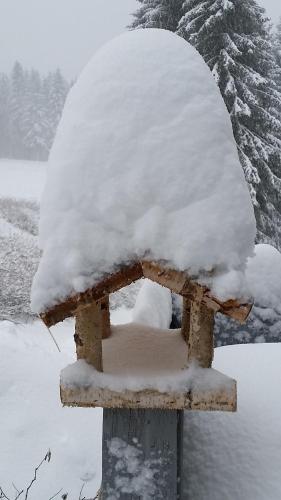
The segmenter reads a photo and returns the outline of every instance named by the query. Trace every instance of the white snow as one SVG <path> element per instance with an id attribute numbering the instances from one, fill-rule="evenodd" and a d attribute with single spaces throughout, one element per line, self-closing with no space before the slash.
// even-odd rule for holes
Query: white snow
<path id="1" fill-rule="evenodd" d="M 216 370 L 200 368 L 194 364 L 185 369 L 187 365 L 187 346 L 182 337 L 180 330 L 164 330 L 134 323 L 129 323 L 124 325 L 112 327 L 111 336 L 103 341 L 103 374 L 97 371 L 83 360 L 79 360 L 63 369 L 61 375 L 61 382 L 64 387 L 77 387 L 108 388 L 113 391 L 121 392 L 125 390 L 138 391 L 148 389 L 153 389 L 162 392 L 187 392 L 192 389 L 207 390 L 231 387 L 232 382 L 219 374 Z"/>
<path id="2" fill-rule="evenodd" d="M 163 465 L 163 461 L 160 457 L 148 459 L 144 458 L 142 449 L 136 438 L 134 438 L 134 445 L 129 445 L 123 440 L 119 438 L 114 438 L 107 442 L 108 452 L 111 461 L 116 459 L 115 472 L 116 473 L 114 489 L 107 491 L 107 500 L 115 500 L 121 497 L 122 493 L 134 495 L 139 497 L 143 500 L 155 500 L 157 493 L 157 488 L 155 484 L 155 476 L 161 477 L 161 472 Z"/>
<path id="3" fill-rule="evenodd" d="M 280 391 L 281 369 L 280 359 L 281 353 L 281 344 L 258 344 L 223 347 L 215 350 L 215 367 L 238 381 L 238 414 L 206 413 L 185 413 L 185 464 L 184 468 L 186 480 L 184 499 L 189 500 L 275 500 L 281 498 L 281 478 L 280 474 L 281 454 L 281 404 Z"/>
<path id="4" fill-rule="evenodd" d="M 46 179 L 46 162 L 17 160 L 0 159 L 0 198 L 5 197 L 20 199 L 26 199 L 38 201 L 40 200 Z"/>
<path id="5" fill-rule="evenodd" d="M 215 278 L 211 283 L 213 292 L 218 297 L 225 300 L 234 296 L 243 296 L 250 297 L 260 306 L 273 309 L 281 310 L 281 256 L 280 252 L 269 244 L 259 244 L 255 246 L 255 254 L 247 260 L 245 276 L 242 272 L 231 271 Z"/>
<path id="6" fill-rule="evenodd" d="M 115 266 L 143 256 L 165 260 L 174 267 L 189 270 L 193 273 L 214 268 L 224 271 L 242 269 L 248 256 L 252 254 L 255 231 L 253 208 L 239 161 L 228 114 L 218 89 L 207 67 L 197 52 L 182 39 L 167 31 L 150 29 L 129 32 L 108 43 L 95 54 L 70 92 L 50 157 L 50 168 L 41 206 L 40 240 L 43 256 L 34 283 L 32 297 L 33 310 L 41 312 L 75 292 L 80 292 L 92 286 L 105 272 L 112 272 Z"/>
<path id="7" fill-rule="evenodd" d="M 0 484 L 12 499 L 14 494 L 13 481 L 19 489 L 31 481 L 34 468 L 41 460 L 50 447 L 53 459 L 40 470 L 38 479 L 31 491 L 30 500 L 47 499 L 61 488 L 69 494 L 69 500 L 77 500 L 82 482 L 86 484 L 82 494 L 87 498 L 94 497 L 100 484 L 101 470 L 101 451 L 102 411 L 95 409 L 62 408 L 59 398 L 59 371 L 74 359 L 73 322 L 67 321 L 52 329 L 63 353 L 58 353 L 44 326 L 38 322 L 31 325 L 18 325 L 7 322 L 0 322 L 0 348 L 2 354 L 0 368 Z M 238 380 L 238 414 L 185 412 L 185 465 L 184 469 L 185 491 L 184 500 L 278 500 L 281 496 L 280 464 L 281 460 L 281 398 L 278 384 L 281 379 L 281 344 L 259 344 L 225 347 L 215 350 L 214 368 Z M 124 310 L 114 312 L 113 322 L 130 321 L 130 314 Z M 119 453 L 121 447 L 111 442 L 113 454 Z M 124 450 L 126 457 L 129 450 Z M 138 479 L 142 477 L 139 470 Z"/>
<path id="8" fill-rule="evenodd" d="M 136 302 L 132 312 L 132 318 L 133 322 L 142 324 L 161 329 L 168 329 L 170 326 L 172 318 L 172 299 L 170 290 L 155 283 L 147 279 L 144 279 L 141 287 L 136 299 Z"/>
<path id="9" fill-rule="evenodd" d="M 252 295 L 258 304 L 267 307 L 279 309 L 281 312 L 281 256 L 280 252 L 270 245 L 266 244 L 260 244 L 255 246 L 255 255 L 248 260 L 246 275 L 248 286 Z"/>

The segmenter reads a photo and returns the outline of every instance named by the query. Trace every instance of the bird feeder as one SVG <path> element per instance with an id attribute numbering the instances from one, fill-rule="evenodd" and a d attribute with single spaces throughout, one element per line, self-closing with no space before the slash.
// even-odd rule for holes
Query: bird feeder
<path id="1" fill-rule="evenodd" d="M 109 295 L 144 277 L 166 287 L 183 298 L 183 310 L 181 334 L 186 350 L 186 374 L 192 365 L 200 369 L 199 373 L 195 370 L 191 387 L 187 390 L 160 391 L 151 387 L 153 380 L 149 385 L 149 389 L 135 390 L 126 387 L 121 391 L 105 387 L 103 383 L 84 386 L 66 384 L 62 381 L 60 390 L 62 403 L 67 406 L 116 408 L 135 408 L 236 411 L 236 382 L 228 377 L 212 369 L 214 346 L 213 337 L 214 315 L 219 312 L 242 323 L 247 319 L 251 309 L 250 304 L 242 304 L 235 300 L 221 302 L 205 287 L 199 284 L 194 277 L 189 276 L 187 272 L 169 268 L 166 263 L 143 260 L 118 269 L 115 273 L 109 274 L 93 287 L 82 293 L 71 296 L 65 301 L 58 304 L 41 315 L 42 320 L 49 327 L 73 315 L 76 319 L 74 340 L 76 344 L 77 360 L 84 360 L 97 372 L 102 373 L 105 362 L 103 351 L 103 342 L 110 342 L 111 328 L 110 324 Z M 210 381 L 215 375 L 216 382 L 210 387 Z M 143 369 L 145 374 L 146 360 L 143 358 Z M 196 381 L 196 373 L 200 374 L 200 380 Z M 202 368 L 206 369 L 202 380 Z M 102 382 L 102 376 L 98 380 Z"/>

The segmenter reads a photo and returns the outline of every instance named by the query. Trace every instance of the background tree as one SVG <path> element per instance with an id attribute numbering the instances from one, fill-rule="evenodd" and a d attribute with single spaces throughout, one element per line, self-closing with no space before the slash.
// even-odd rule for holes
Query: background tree
<path id="1" fill-rule="evenodd" d="M 183 0 L 139 0 L 141 6 L 133 15 L 135 18 L 130 27 L 133 29 L 142 28 L 163 28 L 172 31 L 176 31 L 180 19 L 182 15 L 182 6 Z"/>
<path id="2" fill-rule="evenodd" d="M 42 78 L 38 72 L 33 69 L 29 71 L 25 70 L 20 63 L 16 62 L 10 76 L 0 73 L 0 157 L 39 160 L 46 160 L 53 141 L 64 104 L 70 86 L 59 70 L 52 72 L 46 77 Z"/>
<path id="3" fill-rule="evenodd" d="M 10 82 L 8 76 L 4 75 L 0 75 L 0 148 L 1 154 L 5 157 L 10 157 L 11 145 L 10 120 Z"/>
<path id="4" fill-rule="evenodd" d="M 281 103 L 281 97 L 273 77 L 277 68 L 270 41 L 268 20 L 265 16 L 265 11 L 253 0 L 186 0 L 183 6 L 184 14 L 179 24 L 178 33 L 195 46 L 211 69 L 219 87 L 230 115 L 241 162 L 254 204 L 258 232 L 257 237 L 258 241 L 268 242 L 281 249 L 281 188 L 280 147 L 281 125 L 278 117 Z"/>
<path id="5" fill-rule="evenodd" d="M 182 3 L 175 0 L 140 0 L 141 6 L 134 15 L 135 19 L 131 28 L 164 28 L 176 32 L 193 45 L 201 54 L 213 73 L 223 97 L 230 115 L 241 164 L 247 181 L 254 206 L 257 223 L 257 241 L 270 243 L 281 249 L 281 130 L 280 118 L 281 104 L 278 81 L 280 73 L 272 48 L 269 31 L 269 25 L 263 8 L 259 7 L 255 0 L 186 0 Z"/>

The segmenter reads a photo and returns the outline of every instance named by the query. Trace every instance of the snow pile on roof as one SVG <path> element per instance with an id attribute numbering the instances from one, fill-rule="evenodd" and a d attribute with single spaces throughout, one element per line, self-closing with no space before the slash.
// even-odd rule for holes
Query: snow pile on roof
<path id="1" fill-rule="evenodd" d="M 280 252 L 269 244 L 260 244 L 255 246 L 255 253 L 254 257 L 250 258 L 247 265 L 246 276 L 249 289 L 256 302 L 261 306 L 266 307 L 280 309 L 281 307 L 281 256 Z"/>
<path id="2" fill-rule="evenodd" d="M 119 265 L 144 256 L 155 259 L 165 259 L 172 266 L 181 270 L 188 269 L 193 273 L 214 268 L 225 270 L 241 267 L 252 252 L 255 230 L 254 217 L 249 195 L 238 158 L 228 114 L 216 85 L 209 70 L 197 52 L 182 39 L 168 31 L 151 29 L 129 32 L 108 43 L 96 53 L 70 92 L 50 158 L 50 168 L 41 208 L 40 241 L 44 253 L 34 283 L 32 298 L 33 307 L 36 312 L 41 312 L 76 292 L 80 292 L 94 285 L 104 273 L 111 272 Z"/>
<path id="3" fill-rule="evenodd" d="M 213 279 L 211 284 L 213 293 L 219 298 L 226 300 L 232 297 L 238 295 L 240 290 L 240 296 L 250 297 L 258 304 L 263 307 L 279 309 L 281 305 L 281 255 L 278 250 L 268 244 L 259 244 L 255 246 L 255 251 L 254 255 L 248 258 L 246 266 L 245 273 L 241 272 L 237 272 L 232 270 L 228 272 L 217 276 Z"/>

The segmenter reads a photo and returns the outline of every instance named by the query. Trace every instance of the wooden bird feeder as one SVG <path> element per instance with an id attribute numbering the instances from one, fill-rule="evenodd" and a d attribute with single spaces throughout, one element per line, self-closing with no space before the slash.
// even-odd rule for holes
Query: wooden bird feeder
<path id="1" fill-rule="evenodd" d="M 116 272 L 107 275 L 92 288 L 72 296 L 43 313 L 41 317 L 45 324 L 49 327 L 71 316 L 76 318 L 75 332 L 74 336 L 78 360 L 83 359 L 98 372 L 103 372 L 103 368 L 107 363 L 103 355 L 103 343 L 108 341 L 111 334 L 109 306 L 109 295 L 142 278 L 147 278 L 167 288 L 183 297 L 183 312 L 181 334 L 186 346 L 186 371 L 190 365 L 206 369 L 204 382 L 197 383 L 195 379 L 188 390 L 161 391 L 149 388 L 135 391 L 129 388 L 119 391 L 96 384 L 83 387 L 61 383 L 61 399 L 63 404 L 67 406 L 118 408 L 182 409 L 232 411 L 236 411 L 236 382 L 225 375 L 211 369 L 214 349 L 213 344 L 214 315 L 219 312 L 242 323 L 247 319 L 252 306 L 233 300 L 222 302 L 215 298 L 206 287 L 202 286 L 186 272 L 168 268 L 166 263 L 142 260 L 120 268 Z M 210 388 L 208 381 L 215 374 L 217 383 Z M 143 361 L 145 373 L 145 358 Z"/>

